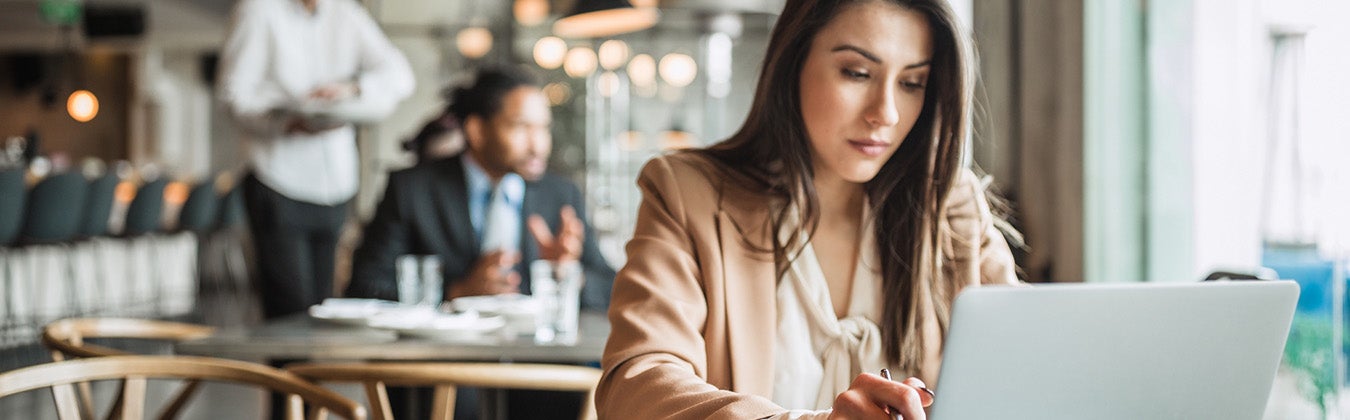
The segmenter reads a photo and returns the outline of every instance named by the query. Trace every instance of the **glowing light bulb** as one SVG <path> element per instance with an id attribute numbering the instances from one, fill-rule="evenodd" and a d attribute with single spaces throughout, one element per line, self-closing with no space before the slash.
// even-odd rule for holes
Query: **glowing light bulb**
<path id="1" fill-rule="evenodd" d="M 650 55 L 644 54 L 638 54 L 628 63 L 627 70 L 630 80 L 634 85 L 642 87 L 649 87 L 654 85 L 656 81 L 656 62 Z"/>
<path id="2" fill-rule="evenodd" d="M 582 47 L 576 47 L 568 51 L 563 67 L 565 71 L 570 77 L 577 78 L 582 78 L 589 75 L 596 69 L 597 63 L 597 58 L 594 52 L 590 48 Z"/>
<path id="3" fill-rule="evenodd" d="M 541 23 L 546 19 L 549 12 L 549 5 L 547 0 L 516 0 L 513 5 L 513 13 L 518 23 L 524 26 L 535 26 Z"/>
<path id="4" fill-rule="evenodd" d="M 697 65 L 693 59 L 688 55 L 677 53 L 671 53 L 663 57 L 659 64 L 659 73 L 663 80 L 675 87 L 684 87 L 689 85 L 696 78 L 697 72 Z"/>
<path id="5" fill-rule="evenodd" d="M 550 36 L 539 39 L 535 44 L 533 51 L 533 55 L 536 62 L 540 67 L 547 69 L 555 69 L 563 65 L 565 59 L 567 54 L 567 46 L 565 41 L 560 38 Z"/>
<path id="6" fill-rule="evenodd" d="M 551 106 L 556 106 L 561 105 L 571 98 L 571 89 L 567 84 L 558 82 L 550 83 L 543 88 L 543 91 Z"/>
<path id="7" fill-rule="evenodd" d="M 87 122 L 96 117 L 99 109 L 99 105 L 97 97 L 91 92 L 87 90 L 77 90 L 70 95 L 67 102 L 67 106 L 68 114 L 74 119 L 79 122 Z"/>
<path id="8" fill-rule="evenodd" d="M 607 70 L 615 70 L 622 66 L 629 56 L 629 46 L 622 40 L 613 39 L 603 42 L 599 48 L 598 53 L 599 63 L 601 67 Z"/>
<path id="9" fill-rule="evenodd" d="M 456 45 L 461 54 L 466 58 L 475 59 L 485 56 L 492 49 L 493 37 L 490 31 L 483 27 L 479 27 L 475 26 L 462 29 L 456 36 Z"/>

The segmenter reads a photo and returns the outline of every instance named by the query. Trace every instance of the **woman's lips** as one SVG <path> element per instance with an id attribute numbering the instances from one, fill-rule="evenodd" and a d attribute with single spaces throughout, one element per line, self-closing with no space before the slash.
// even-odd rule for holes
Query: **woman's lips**
<path id="1" fill-rule="evenodd" d="M 890 144 L 888 142 L 877 140 L 863 139 L 865 140 L 849 140 L 848 142 L 851 147 L 863 154 L 869 157 L 875 157 L 880 156 L 886 151 Z"/>

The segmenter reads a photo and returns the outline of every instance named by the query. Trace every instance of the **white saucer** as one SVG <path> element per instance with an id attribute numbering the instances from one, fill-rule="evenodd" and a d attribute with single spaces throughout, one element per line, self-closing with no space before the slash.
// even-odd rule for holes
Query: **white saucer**
<path id="1" fill-rule="evenodd" d="M 308 310 L 309 316 L 315 319 L 346 325 L 364 326 L 369 318 L 387 310 L 399 307 L 399 303 L 375 299 L 329 298 L 324 300 L 322 304 L 311 306 Z"/>
<path id="2" fill-rule="evenodd" d="M 367 325 L 374 328 L 396 331 L 401 335 L 435 339 L 472 339 L 497 330 L 505 326 L 505 320 L 500 316 L 481 316 L 476 312 L 471 311 L 458 314 L 446 314 L 437 312 L 385 313 L 370 318 Z"/>

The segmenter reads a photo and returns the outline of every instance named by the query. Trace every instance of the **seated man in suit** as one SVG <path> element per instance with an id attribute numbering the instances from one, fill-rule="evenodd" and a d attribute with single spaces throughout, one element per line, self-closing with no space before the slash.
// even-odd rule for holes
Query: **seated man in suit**
<path id="1" fill-rule="evenodd" d="M 584 223 L 584 198 L 577 187 L 565 179 L 544 172 L 551 149 L 551 112 L 546 98 L 531 75 L 513 67 L 481 70 L 472 85 L 452 90 L 448 112 L 460 121 L 468 146 L 464 152 L 448 158 L 433 160 L 391 174 L 382 200 L 354 256 L 352 279 L 345 296 L 398 300 L 395 259 L 404 254 L 437 255 L 441 258 L 446 300 L 464 296 L 510 293 L 531 293 L 528 263 L 540 258 L 554 261 L 579 260 L 586 274 L 580 298 L 582 309 L 605 311 L 615 271 L 602 259 L 588 223 Z M 505 205 L 492 206 L 499 197 Z M 495 218 L 507 220 L 497 227 Z"/>
<path id="2" fill-rule="evenodd" d="M 437 255 L 441 259 L 445 300 L 463 296 L 532 292 L 528 263 L 538 259 L 557 261 L 579 260 L 585 275 L 579 303 L 584 310 L 606 311 L 615 272 L 600 254 L 589 225 L 584 222 L 584 198 L 575 184 L 544 172 L 551 149 L 551 110 L 535 79 L 516 67 L 480 70 L 472 84 L 452 90 L 448 112 L 460 122 L 468 148 L 452 157 L 426 161 L 391 174 L 375 216 L 365 227 L 363 241 L 354 254 L 352 278 L 345 296 L 398 300 L 395 260 L 404 254 Z M 538 391 L 511 391 L 506 398 L 511 418 L 574 418 L 585 396 L 581 393 Z M 395 418 L 426 418 L 431 394 L 426 388 L 410 400 L 399 389 L 391 389 L 390 399 L 395 402 Z M 477 390 L 462 387 L 457 392 L 456 418 L 478 418 Z"/>

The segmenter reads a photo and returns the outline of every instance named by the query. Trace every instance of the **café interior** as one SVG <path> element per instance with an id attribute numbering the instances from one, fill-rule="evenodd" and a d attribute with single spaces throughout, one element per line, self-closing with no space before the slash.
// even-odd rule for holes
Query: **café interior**
<path id="1" fill-rule="evenodd" d="M 337 417 L 386 418 L 393 404 L 384 384 L 429 386 L 430 411 L 413 410 L 406 418 L 441 418 L 456 411 L 456 387 L 478 387 L 482 414 L 505 419 L 518 402 L 497 388 L 573 390 L 584 398 L 558 418 L 590 418 L 609 326 L 605 312 L 582 308 L 544 332 L 501 300 L 443 302 L 439 259 L 402 255 L 396 262 L 399 303 L 344 297 L 365 225 L 377 216 L 391 173 L 412 167 L 421 157 L 409 141 L 444 114 L 450 89 L 471 81 L 478 69 L 512 64 L 536 75 L 552 116 L 547 171 L 578 186 L 591 239 L 612 270 L 622 270 L 644 196 L 635 180 L 648 160 L 679 150 L 713 145 L 736 132 L 750 111 L 770 35 L 789 0 L 321 0 L 356 5 L 405 60 L 413 88 L 379 118 L 351 123 L 359 181 L 338 232 L 328 299 L 299 315 L 267 316 L 245 187 L 254 168 L 242 138 L 249 135 L 222 98 L 222 60 L 240 5 L 268 0 L 0 0 L 0 379 L 35 367 L 87 363 L 43 377 L 142 368 L 137 380 L 103 380 L 79 387 L 29 387 L 0 380 L 0 418 L 55 419 L 59 413 L 160 415 L 191 419 L 260 418 L 279 409 L 266 390 L 284 390 Z M 1350 417 L 1350 217 L 1350 86 L 1342 72 L 1350 66 L 1350 3 L 1326 0 L 1144 1 L 950 0 L 978 55 L 973 111 L 964 160 L 1002 200 L 1018 279 L 1027 283 L 1185 283 L 1219 277 L 1297 281 L 1302 293 L 1262 419 L 1342 419 Z M 466 308 L 502 314 L 497 325 L 436 330 L 401 321 Z M 434 152 L 453 156 L 468 146 L 458 137 Z M 108 373 L 75 381 L 125 378 Z M 248 375 L 252 384 L 227 383 Z"/>

